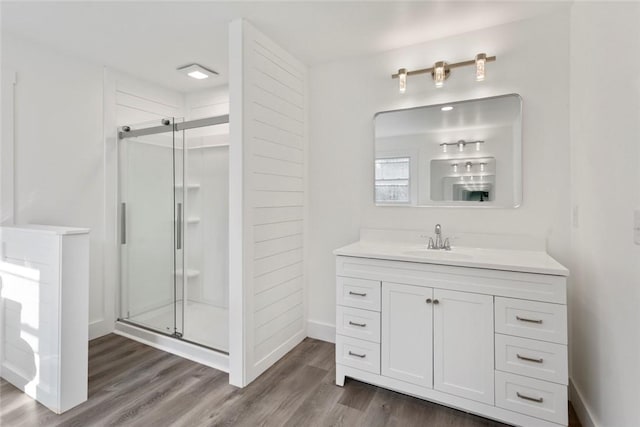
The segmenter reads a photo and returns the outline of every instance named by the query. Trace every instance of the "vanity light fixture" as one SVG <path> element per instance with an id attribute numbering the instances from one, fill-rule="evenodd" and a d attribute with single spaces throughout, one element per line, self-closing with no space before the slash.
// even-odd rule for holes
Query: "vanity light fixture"
<path id="1" fill-rule="evenodd" d="M 398 70 L 399 86 L 399 91 L 401 94 L 406 92 L 406 85 L 407 71 L 405 68 L 401 68 Z"/>
<path id="2" fill-rule="evenodd" d="M 466 162 L 465 167 L 466 167 L 466 171 L 469 172 L 472 170 L 473 163 L 471 162 Z"/>
<path id="3" fill-rule="evenodd" d="M 450 146 L 457 146 L 459 152 L 463 152 L 466 145 L 471 144 L 476 144 L 476 150 L 479 151 L 480 144 L 482 144 L 486 141 L 476 140 L 478 141 L 472 141 L 458 140 L 457 142 L 439 143 L 442 148 L 444 153 L 448 152 L 447 151 L 447 147 Z"/>
<path id="4" fill-rule="evenodd" d="M 400 82 L 399 87 L 400 93 L 404 93 L 406 89 L 406 80 L 408 76 L 424 74 L 430 74 L 437 88 L 443 87 L 445 81 L 449 76 L 452 69 L 468 66 L 475 66 L 476 70 L 476 81 L 484 81 L 486 74 L 485 66 L 487 62 L 492 62 L 496 60 L 496 56 L 488 56 L 484 53 L 478 53 L 474 59 L 453 63 L 448 63 L 444 61 L 439 61 L 435 63 L 433 67 L 429 68 L 414 70 L 410 71 L 403 68 L 399 69 L 397 74 L 392 74 L 392 79 L 398 78 Z"/>
<path id="5" fill-rule="evenodd" d="M 192 78 L 199 80 L 208 79 L 206 78 L 218 76 L 217 72 L 213 70 L 196 63 L 185 65 L 177 68 L 177 71 L 181 72 Z"/>
<path id="6" fill-rule="evenodd" d="M 452 164 L 453 170 L 456 174 L 458 171 L 458 164 L 456 163 L 454 163 Z"/>
<path id="7" fill-rule="evenodd" d="M 444 81 L 449 75 L 450 71 L 447 67 L 447 64 L 443 61 L 439 61 L 434 64 L 432 73 L 432 77 L 435 83 L 435 87 L 438 88 L 442 87 L 444 85 Z"/>
<path id="8" fill-rule="evenodd" d="M 485 171 L 486 167 L 486 163 L 482 162 L 484 163 L 480 163 L 480 171 L 483 172 Z"/>
<path id="9" fill-rule="evenodd" d="M 476 81 L 484 81 L 485 77 L 485 66 L 487 59 L 487 57 L 485 53 L 480 53 L 475 56 L 476 73 Z"/>

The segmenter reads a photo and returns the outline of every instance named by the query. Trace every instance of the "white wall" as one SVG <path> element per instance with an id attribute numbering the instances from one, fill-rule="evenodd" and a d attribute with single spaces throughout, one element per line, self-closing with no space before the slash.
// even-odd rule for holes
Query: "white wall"
<path id="1" fill-rule="evenodd" d="M 568 82 L 569 16 L 567 10 L 554 15 L 500 26 L 375 55 L 316 66 L 310 70 L 310 141 L 309 304 L 309 332 L 318 336 L 330 337 L 329 328 L 335 324 L 335 268 L 332 250 L 357 240 L 360 227 L 418 229 L 432 233 L 434 224 L 441 222 L 445 236 L 453 229 L 464 231 L 529 234 L 547 238 L 549 253 L 565 264 L 569 262 L 569 137 Z M 398 207 L 375 207 L 373 200 L 373 115 L 379 111 L 456 101 L 518 92 L 523 98 L 523 202 L 520 208 L 495 210 Z M 410 77 L 405 95 L 398 94 L 398 82 L 389 77 L 400 67 L 411 69 L 427 67 L 437 60 L 459 61 L 466 60 L 483 51 L 490 55 L 497 55 L 497 61 L 487 64 L 487 79 L 481 83 L 475 82 L 473 68 L 455 69 L 442 89 L 436 89 L 427 77 Z M 553 64 L 552 76 L 543 64 Z"/>
<path id="2" fill-rule="evenodd" d="M 95 327 L 100 327 L 108 310 L 103 297 L 107 290 L 104 285 L 103 250 L 104 231 L 103 222 L 103 136 L 102 90 L 103 70 L 101 66 L 76 59 L 4 33 L 2 37 L 2 74 L 12 69 L 18 74 L 15 89 L 14 180 L 14 222 L 77 226 L 90 228 L 90 288 L 89 321 Z M 3 135 L 3 146 L 12 143 Z M 3 123 L 7 120 L 8 111 L 3 110 Z"/>
<path id="3" fill-rule="evenodd" d="M 570 339 L 573 392 L 572 401 L 585 427 L 590 425 L 628 427 L 640 425 L 640 246 L 633 244 L 633 209 L 640 209 L 640 29 L 640 3 L 583 3 L 573 5 L 571 20 L 571 135 L 572 200 L 578 215 L 572 229 L 571 285 L 569 292 L 571 335 Z"/>

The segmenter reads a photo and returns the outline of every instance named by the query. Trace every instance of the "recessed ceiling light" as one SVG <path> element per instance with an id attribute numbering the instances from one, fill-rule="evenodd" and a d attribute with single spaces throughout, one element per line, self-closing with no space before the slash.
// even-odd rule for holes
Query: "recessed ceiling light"
<path id="1" fill-rule="evenodd" d="M 188 65 L 182 66 L 177 68 L 177 70 L 183 73 L 192 78 L 200 80 L 208 78 L 217 76 L 219 74 L 213 70 L 196 63 L 193 63 Z"/>
<path id="2" fill-rule="evenodd" d="M 449 111 L 453 110 L 454 107 L 452 106 L 443 106 L 445 107 L 441 107 L 441 111 Z"/>

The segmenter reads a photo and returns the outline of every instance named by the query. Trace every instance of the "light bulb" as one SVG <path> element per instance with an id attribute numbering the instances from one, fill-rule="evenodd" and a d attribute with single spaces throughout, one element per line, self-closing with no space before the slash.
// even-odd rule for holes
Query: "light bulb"
<path id="1" fill-rule="evenodd" d="M 466 169 L 469 173 L 471 171 L 472 167 L 473 164 L 471 162 L 467 162 L 466 165 Z"/>
<path id="2" fill-rule="evenodd" d="M 459 164 L 456 163 L 452 164 L 453 170 L 453 171 L 457 173 L 458 171 L 458 165 Z"/>
<path id="3" fill-rule="evenodd" d="M 445 78 L 446 78 L 446 72 L 445 67 L 446 63 L 442 61 L 440 61 L 435 63 L 432 76 L 435 83 L 436 88 L 439 88 L 443 86 Z"/>
<path id="4" fill-rule="evenodd" d="M 464 150 L 465 142 L 463 140 L 459 140 L 461 141 L 458 141 L 458 148 L 460 152 L 463 152 Z"/>
<path id="5" fill-rule="evenodd" d="M 486 171 L 485 170 L 486 163 L 480 163 L 480 171 L 482 172 Z"/>
<path id="6" fill-rule="evenodd" d="M 485 78 L 485 74 L 486 54 L 484 53 L 481 53 L 477 54 L 475 59 L 476 69 L 476 81 L 483 81 Z"/>
<path id="7" fill-rule="evenodd" d="M 442 145 L 441 143 L 443 153 L 446 153 L 447 151 L 447 145 L 448 144 L 444 143 Z"/>
<path id="8" fill-rule="evenodd" d="M 476 151 L 480 151 L 480 146 L 481 142 L 476 142 Z"/>
<path id="9" fill-rule="evenodd" d="M 402 68 L 398 70 L 399 88 L 399 92 L 402 93 L 400 94 L 405 93 L 407 85 L 406 78 L 407 80 L 407 70 L 404 68 Z"/>

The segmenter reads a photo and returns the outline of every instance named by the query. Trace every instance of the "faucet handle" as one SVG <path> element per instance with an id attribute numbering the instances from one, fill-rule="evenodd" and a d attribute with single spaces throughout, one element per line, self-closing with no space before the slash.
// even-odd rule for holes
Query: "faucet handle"
<path id="1" fill-rule="evenodd" d="M 428 249 L 435 249 L 435 246 L 434 241 L 432 237 L 429 237 L 428 245 Z"/>
<path id="2" fill-rule="evenodd" d="M 447 238 L 444 240 L 443 249 L 448 251 L 452 249 L 451 248 L 449 238 Z"/>

